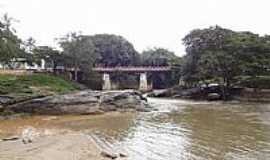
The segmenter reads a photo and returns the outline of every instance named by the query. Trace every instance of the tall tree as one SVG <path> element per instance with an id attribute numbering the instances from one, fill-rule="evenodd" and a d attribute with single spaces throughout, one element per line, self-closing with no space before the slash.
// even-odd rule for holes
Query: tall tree
<path id="1" fill-rule="evenodd" d="M 171 66 L 172 68 L 172 70 L 170 74 L 167 73 L 151 74 L 152 75 L 152 79 L 154 83 L 155 84 L 153 84 L 155 88 L 163 88 L 171 86 L 177 84 L 179 81 L 181 68 L 182 62 L 181 58 L 176 56 L 175 53 L 163 48 L 152 48 L 154 49 L 149 49 L 142 52 L 141 57 L 141 65 L 148 66 Z"/>
<path id="2" fill-rule="evenodd" d="M 269 52 L 270 54 L 269 45 L 269 39 L 267 36 L 261 37 L 259 35 L 248 32 L 237 32 L 227 29 L 222 28 L 217 26 L 204 29 L 200 29 L 194 30 L 183 39 L 185 45 L 187 53 L 185 57 L 185 63 L 183 67 L 183 73 L 187 81 L 191 77 L 195 75 L 195 79 L 198 81 L 213 80 L 221 83 L 224 87 L 223 92 L 224 98 L 226 98 L 227 92 L 232 86 L 232 82 L 233 83 L 237 82 L 236 78 L 239 79 L 239 77 L 247 75 L 250 76 L 255 77 L 269 73 Z"/>
<path id="3" fill-rule="evenodd" d="M 235 32 L 227 29 L 222 28 L 218 26 L 214 26 L 206 29 L 198 30 L 194 30 L 183 39 L 184 43 L 186 46 L 187 55 L 186 60 L 191 60 L 187 64 L 194 65 L 187 67 L 183 67 L 188 70 L 184 72 L 188 73 L 189 71 L 195 73 L 199 80 L 203 80 L 213 78 L 219 81 L 224 87 L 223 92 L 223 96 L 225 100 L 228 88 L 230 88 L 233 77 L 239 74 L 241 68 L 240 65 L 242 64 L 237 61 L 236 57 L 238 53 L 233 50 L 231 46 L 231 39 Z"/>
<path id="4" fill-rule="evenodd" d="M 48 46 L 39 46 L 35 48 L 33 52 L 34 52 L 34 59 L 36 63 L 41 64 L 43 59 L 46 62 L 45 67 L 46 68 L 52 68 L 54 72 L 56 71 L 56 67 L 59 66 L 63 66 L 64 64 L 65 57 L 62 55 L 60 51 Z"/>
<path id="5" fill-rule="evenodd" d="M 15 60 L 14 59 L 18 57 L 21 52 L 22 54 L 21 46 L 21 42 L 22 42 L 18 37 L 15 30 L 12 26 L 12 24 L 14 21 L 14 19 L 5 14 L 1 20 L 0 21 L 0 63 L 3 65 L 7 65 L 11 67 L 11 62 Z"/>
<path id="6" fill-rule="evenodd" d="M 76 82 L 78 79 L 78 73 L 79 71 L 90 70 L 94 63 L 96 59 L 96 50 L 94 45 L 92 41 L 89 37 L 90 36 L 85 36 L 74 32 L 74 33 L 67 34 L 66 36 L 58 40 L 61 47 L 63 50 L 63 55 L 65 58 L 65 65 L 70 68 L 74 69 L 75 79 Z"/>
<path id="7" fill-rule="evenodd" d="M 124 38 L 120 36 L 107 34 L 99 34 L 97 35 L 91 36 L 91 38 L 93 42 L 96 49 L 96 51 L 99 56 L 97 60 L 97 63 L 106 66 L 124 66 L 135 65 L 137 64 L 139 60 L 139 56 L 138 52 L 134 49 L 133 45 Z"/>

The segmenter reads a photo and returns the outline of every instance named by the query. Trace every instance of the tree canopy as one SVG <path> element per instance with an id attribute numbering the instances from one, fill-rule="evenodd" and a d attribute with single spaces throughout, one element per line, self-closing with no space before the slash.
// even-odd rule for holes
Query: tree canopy
<path id="1" fill-rule="evenodd" d="M 15 30 L 12 26 L 14 19 L 5 14 L 1 20 L 0 21 L 0 62 L 2 65 L 6 65 L 10 66 L 11 63 L 14 58 L 21 56 L 23 53 L 22 49 L 21 51 L 21 46 L 22 42 L 18 37 Z"/>
<path id="2" fill-rule="evenodd" d="M 99 64 L 106 66 L 124 66 L 137 65 L 139 60 L 139 56 L 138 52 L 134 49 L 133 45 L 124 38 L 121 36 L 114 35 L 108 34 L 98 34 L 93 36 L 89 36 L 89 37 L 92 41 L 95 47 L 98 57 L 96 63 Z"/>
<path id="3" fill-rule="evenodd" d="M 96 59 L 96 56 L 95 47 L 93 43 L 89 37 L 74 32 L 74 33 L 67 34 L 66 36 L 59 39 L 59 43 L 61 47 L 63 50 L 63 55 L 65 66 L 74 69 L 75 75 L 75 79 L 77 82 L 78 76 L 78 72 L 79 70 L 84 71 L 92 70 L 91 69 Z"/>
<path id="4" fill-rule="evenodd" d="M 171 66 L 173 70 L 169 73 L 160 73 L 156 74 L 154 73 L 150 74 L 150 78 L 152 79 L 154 88 L 164 88 L 177 84 L 179 80 L 180 75 L 180 71 L 182 60 L 182 59 L 174 54 L 174 52 L 168 50 L 163 48 L 152 48 L 154 49 L 149 49 L 142 52 L 141 57 L 141 65 L 146 66 Z"/>
<path id="5" fill-rule="evenodd" d="M 184 79 L 189 82 L 196 82 L 210 80 L 222 84 L 228 88 L 237 82 L 236 77 L 248 75 L 251 76 L 261 76 L 269 73 L 269 36 L 261 36 L 248 32 L 238 32 L 222 28 L 218 26 L 214 26 L 206 29 L 197 29 L 190 32 L 183 40 L 187 53 L 184 58 L 184 62 L 182 71 Z"/>

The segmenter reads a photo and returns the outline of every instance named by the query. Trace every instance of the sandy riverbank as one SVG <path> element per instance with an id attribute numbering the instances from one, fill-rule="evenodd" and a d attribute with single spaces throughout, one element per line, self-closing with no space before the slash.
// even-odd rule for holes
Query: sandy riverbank
<path id="1" fill-rule="evenodd" d="M 13 141 L 4 141 L 0 142 L 0 160 L 12 160 L 16 159 L 25 160 L 58 160 L 62 159 L 67 160 L 104 160 L 109 159 L 104 157 L 100 154 L 101 150 L 95 141 L 89 136 L 84 134 L 76 133 L 64 133 L 60 134 L 42 136 L 37 138 L 31 143 L 24 144 L 21 139 Z"/>

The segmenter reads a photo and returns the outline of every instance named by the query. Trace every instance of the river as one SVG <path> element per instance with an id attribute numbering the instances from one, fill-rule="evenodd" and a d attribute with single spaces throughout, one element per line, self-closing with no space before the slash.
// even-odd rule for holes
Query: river
<path id="1" fill-rule="evenodd" d="M 23 126 L 30 125 L 35 127 L 50 128 L 63 128 L 86 133 L 93 133 L 99 140 L 102 145 L 106 145 L 115 149 L 120 148 L 128 152 L 130 160 L 177 160 L 181 159 L 210 160 L 258 160 L 270 159 L 270 105 L 257 103 L 217 102 L 200 102 L 192 101 L 150 98 L 148 101 L 157 111 L 142 113 L 114 113 L 102 115 L 90 116 L 70 116 L 58 117 L 54 120 L 45 120 L 49 117 L 42 116 L 27 118 L 23 120 L 13 120 L 0 122 L 0 135 L 11 133 L 16 131 Z"/>

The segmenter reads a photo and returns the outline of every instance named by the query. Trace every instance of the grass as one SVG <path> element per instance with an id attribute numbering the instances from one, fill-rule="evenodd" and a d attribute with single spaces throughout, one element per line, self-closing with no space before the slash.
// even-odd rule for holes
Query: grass
<path id="1" fill-rule="evenodd" d="M 65 79 L 59 77 L 46 74 L 33 74 L 31 75 L 22 75 L 18 76 L 14 75 L 0 75 L 0 95 L 24 96 L 29 96 L 48 95 L 53 94 L 64 93 L 77 90 L 79 87 L 78 85 L 70 81 L 64 80 Z"/>

